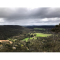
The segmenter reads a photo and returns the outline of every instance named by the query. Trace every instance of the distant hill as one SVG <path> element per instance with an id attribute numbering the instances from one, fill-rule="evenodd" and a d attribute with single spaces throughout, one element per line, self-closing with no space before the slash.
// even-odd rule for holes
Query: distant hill
<path id="1" fill-rule="evenodd" d="M 33 29 L 34 28 L 54 28 L 56 26 L 54 25 L 44 25 L 36 26 L 38 25 L 34 25 L 32 26 L 24 26 L 24 27 Z"/>
<path id="2" fill-rule="evenodd" d="M 29 29 L 21 26 L 15 25 L 0 25 L 0 40 L 4 40 L 10 37 L 15 36 L 21 34 L 28 33 L 29 31 Z"/>

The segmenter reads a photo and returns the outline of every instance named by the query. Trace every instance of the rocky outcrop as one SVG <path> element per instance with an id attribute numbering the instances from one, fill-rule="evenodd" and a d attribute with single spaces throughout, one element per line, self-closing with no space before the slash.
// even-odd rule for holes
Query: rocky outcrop
<path id="1" fill-rule="evenodd" d="M 8 43 L 12 44 L 14 42 L 7 40 L 0 40 L 0 43 Z"/>

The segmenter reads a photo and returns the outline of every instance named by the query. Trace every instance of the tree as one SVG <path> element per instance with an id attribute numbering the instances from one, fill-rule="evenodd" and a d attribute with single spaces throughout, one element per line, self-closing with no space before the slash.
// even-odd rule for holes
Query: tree
<path id="1" fill-rule="evenodd" d="M 56 25 L 55 28 L 52 28 L 51 31 L 56 33 L 60 32 L 60 24 L 58 25 Z"/>
<path id="2" fill-rule="evenodd" d="M 60 31 L 60 24 L 58 25 L 56 25 L 55 28 L 51 29 L 51 31 L 57 33 L 59 33 Z M 55 43 L 55 34 L 53 33 L 53 39 Z"/>
<path id="3" fill-rule="evenodd" d="M 36 36 L 36 34 L 33 35 Z"/>
<path id="4" fill-rule="evenodd" d="M 57 25 L 54 27 L 58 27 L 58 25 Z"/>
<path id="5" fill-rule="evenodd" d="M 34 37 L 33 33 L 31 36 L 32 37 Z"/>

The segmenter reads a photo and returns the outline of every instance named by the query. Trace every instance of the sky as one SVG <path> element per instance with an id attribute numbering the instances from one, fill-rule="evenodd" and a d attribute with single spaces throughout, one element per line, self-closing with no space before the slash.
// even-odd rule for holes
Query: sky
<path id="1" fill-rule="evenodd" d="M 23 2 L 23 0 L 21 0 L 20 2 L 16 3 L 15 2 L 17 2 L 17 1 L 9 1 L 7 0 L 7 2 L 9 2 L 9 3 L 6 3 L 7 5 L 6 6 L 8 6 L 8 7 L 4 7 L 4 6 L 0 5 L 0 25 L 22 25 L 22 26 L 25 26 L 25 25 L 55 25 L 60 23 L 60 7 L 51 7 L 49 6 L 49 7 L 40 6 L 41 5 L 41 2 L 39 2 L 38 0 L 34 0 L 34 1 L 32 0 L 32 1 L 29 0 L 29 1 L 28 0 L 24 0 L 24 2 Z M 2 2 L 4 5 L 6 1 L 3 3 L 3 1 Z M 43 1 L 42 2 L 44 4 Z M 11 7 L 12 5 L 13 7 Z M 18 7 L 15 7 L 18 6 Z M 27 3 L 27 2 L 29 2 Z M 38 1 L 38 2 L 37 1 Z M 0 3 L 1 3 L 1 2 Z M 12 3 L 11 2 L 12 2 Z M 24 3 L 25 2 L 25 3 Z M 50 3 L 50 2 L 49 3 Z M 13 3 L 14 3 L 14 4 Z M 51 4 L 52 4 L 52 3 Z M 9 5 L 9 6 L 8 5 Z M 14 6 L 13 5 L 14 5 Z M 52 5 L 53 6 L 53 5 Z"/>

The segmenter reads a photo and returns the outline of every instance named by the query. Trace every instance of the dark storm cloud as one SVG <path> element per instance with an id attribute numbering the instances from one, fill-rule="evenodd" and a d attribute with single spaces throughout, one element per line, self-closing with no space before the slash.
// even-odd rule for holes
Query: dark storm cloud
<path id="1" fill-rule="evenodd" d="M 56 23 L 60 22 L 60 8 L 50 8 L 46 7 L 48 8 L 36 8 L 29 10 L 31 9 L 23 8 L 0 8 L 0 18 L 4 18 L 3 19 L 6 24 L 9 24 L 11 21 L 11 24 L 28 24 L 39 23 L 43 23 L 41 24 L 46 23 Z M 3 22 L 3 24 L 4 24 L 4 23 Z"/>
<path id="2" fill-rule="evenodd" d="M 52 18 L 56 17 L 60 17 L 60 7 L 40 7 L 37 9 L 35 9 L 31 11 L 29 12 L 31 13 L 27 12 L 27 10 L 28 12 L 27 7 L 0 7 L 0 17 L 4 18 L 8 18 L 9 20 L 12 19 L 19 19 L 32 18 L 50 18 L 54 17 Z"/>
<path id="3" fill-rule="evenodd" d="M 39 8 L 37 9 L 32 11 L 31 16 L 33 18 L 52 18 L 59 17 L 60 19 L 60 8 Z"/>
<path id="4" fill-rule="evenodd" d="M 18 8 L 14 9 L 4 8 L 0 8 L 0 18 L 5 18 L 7 20 L 11 20 L 22 19 L 26 19 L 27 15 L 27 11 L 28 12 L 26 8 Z"/>

